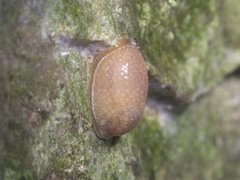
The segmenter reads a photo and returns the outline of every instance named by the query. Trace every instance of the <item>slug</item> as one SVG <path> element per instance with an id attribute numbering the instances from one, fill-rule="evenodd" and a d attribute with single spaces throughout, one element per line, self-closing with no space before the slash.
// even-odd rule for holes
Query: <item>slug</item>
<path id="1" fill-rule="evenodd" d="M 148 78 L 147 69 L 144 62 L 144 58 L 138 48 L 132 43 L 126 39 L 122 39 L 114 46 L 110 46 L 98 54 L 94 59 L 91 65 L 91 78 L 90 87 L 91 105 L 93 117 L 93 126 L 97 136 L 102 139 L 109 139 L 116 136 L 120 136 L 130 131 L 136 126 L 144 111 L 148 90 Z"/>

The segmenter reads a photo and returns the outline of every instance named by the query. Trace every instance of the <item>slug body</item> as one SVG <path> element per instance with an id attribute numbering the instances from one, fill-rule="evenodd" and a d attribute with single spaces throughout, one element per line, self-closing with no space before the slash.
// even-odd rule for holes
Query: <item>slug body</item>
<path id="1" fill-rule="evenodd" d="M 120 136 L 128 132 L 136 126 L 144 111 L 148 88 L 148 78 L 147 71 L 142 54 L 137 47 L 126 40 L 122 40 L 115 46 L 111 46 L 102 52 L 93 60 L 91 72 L 92 76 L 91 81 L 91 98 L 92 112 L 94 117 L 93 124 L 97 136 L 103 139 L 108 139 L 115 136 Z"/>

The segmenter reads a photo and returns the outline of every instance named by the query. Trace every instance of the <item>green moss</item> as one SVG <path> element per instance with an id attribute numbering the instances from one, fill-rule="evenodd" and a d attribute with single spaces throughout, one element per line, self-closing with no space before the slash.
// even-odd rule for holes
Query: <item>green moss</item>
<path id="1" fill-rule="evenodd" d="M 9 179 L 16 179 L 23 180 L 21 179 L 26 180 L 30 180 L 34 179 L 32 175 L 31 171 L 26 171 L 23 173 L 15 173 L 17 172 L 11 169 L 6 169 L 5 174 L 5 175 L 4 179 L 8 180 Z"/>
<path id="2" fill-rule="evenodd" d="M 77 117 L 80 115 L 85 118 L 91 119 L 90 105 L 89 102 L 88 81 L 87 81 L 89 77 L 88 72 L 89 65 L 83 58 L 78 56 L 77 54 L 71 53 L 70 54 L 60 60 L 61 63 L 63 68 L 65 77 L 64 76 L 65 82 L 65 93 L 63 99 L 65 109 L 66 108 L 68 108 L 64 110 L 67 111 L 74 116 L 74 113 Z"/>
<path id="3" fill-rule="evenodd" d="M 135 0 L 132 5 L 138 21 L 138 28 L 142 31 L 137 31 L 139 43 L 150 64 L 149 69 L 158 79 L 162 83 L 170 85 L 176 89 L 177 94 L 186 94 L 189 96 L 198 94 L 199 91 L 202 91 L 202 86 L 207 89 L 214 84 L 227 72 L 232 68 L 232 66 L 228 67 L 221 62 L 225 62 L 222 56 L 222 43 L 219 28 L 219 21 L 217 15 L 217 5 L 214 0 L 195 1 L 179 2 L 181 1 L 162 1 L 140 0 Z M 209 62 L 214 62 L 221 65 L 218 67 L 225 70 L 220 72 Z M 211 72 L 211 79 L 205 76 L 205 74 Z"/>
<path id="4" fill-rule="evenodd" d="M 1 6 L 1 12 L 0 14 L 2 14 L 1 16 L 4 23 L 9 24 L 9 25 L 15 23 L 18 19 L 21 13 L 21 2 L 19 1 L 15 2 L 13 1 L 9 3 L 9 1 L 5 0 L 3 0 L 1 3 L 0 8 Z"/>
<path id="5" fill-rule="evenodd" d="M 12 89 L 11 93 L 12 97 L 17 98 L 22 98 L 27 95 L 27 86 L 23 81 L 26 77 L 26 76 L 22 70 L 18 70 L 12 75 L 13 79 L 10 82 L 10 86 L 11 84 Z"/>
<path id="6" fill-rule="evenodd" d="M 240 21 L 240 14 L 238 9 L 239 1 L 237 0 L 233 0 L 231 1 L 223 1 L 223 3 L 221 8 L 220 15 L 224 33 L 224 39 L 227 45 L 233 48 L 238 48 L 239 50 L 240 44 L 240 25 L 239 27 Z"/>
<path id="7" fill-rule="evenodd" d="M 145 171 L 146 178 L 155 178 L 159 177 L 159 173 L 164 165 L 167 158 L 167 147 L 166 138 L 163 134 L 161 129 L 160 126 L 157 121 L 154 117 L 151 119 L 145 117 L 134 131 L 134 142 L 136 145 L 139 150 L 140 148 L 140 158 L 143 164 L 143 168 L 146 172 Z"/>
<path id="8" fill-rule="evenodd" d="M 35 167 L 38 177 L 44 177 L 54 172 L 58 178 L 69 178 L 73 177 L 101 179 L 110 179 L 114 177 L 120 177 L 120 179 L 134 179 L 135 177 L 132 166 L 140 166 L 137 160 L 138 158 L 134 153 L 138 153 L 138 149 L 134 149 L 133 141 L 130 134 L 120 138 L 120 140 L 115 143 L 107 141 L 106 142 L 97 138 L 92 128 L 91 114 L 89 104 L 89 99 L 87 85 L 87 70 L 86 65 L 81 57 L 71 52 L 69 54 L 59 59 L 60 66 L 62 66 L 64 87 L 59 89 L 58 96 L 53 100 L 51 100 L 51 107 L 56 110 L 49 115 L 46 123 L 37 130 L 34 135 L 32 150 L 32 154 L 34 158 L 33 166 Z"/>
<path id="9" fill-rule="evenodd" d="M 237 147 L 237 142 L 240 134 L 237 129 L 239 122 L 239 103 L 238 101 L 239 97 L 238 93 L 240 88 L 239 83 L 239 79 L 232 78 L 225 81 L 213 90 L 213 91 L 193 105 L 177 119 L 178 127 L 177 135 L 171 138 L 168 154 L 168 160 L 165 165 L 166 169 L 166 179 L 237 179 L 239 176 L 239 160 L 238 155 L 233 153 Z"/>
<path id="10" fill-rule="evenodd" d="M 48 167 L 49 173 L 54 172 L 58 178 L 68 178 L 72 177 L 102 179 L 110 179 L 113 177 L 120 177 L 120 179 L 134 179 L 134 177 L 131 166 L 131 162 L 137 158 L 133 154 L 133 150 L 131 138 L 126 136 L 121 138 L 115 145 L 110 142 L 105 142 L 97 138 L 92 129 L 91 128 L 83 133 L 74 131 L 72 126 L 75 124 L 68 119 L 62 119 L 56 127 L 53 117 L 47 129 L 45 129 L 44 133 L 39 134 L 39 141 L 35 143 L 33 151 L 36 158 L 35 160 L 36 166 L 42 167 Z M 44 159 L 40 155 L 40 151 L 36 151 L 40 145 L 47 150 L 47 154 L 45 154 L 47 164 L 40 164 L 37 158 Z M 46 173 L 46 169 L 41 169 L 42 172 L 38 175 L 41 177 Z M 44 136 L 47 132 L 48 137 Z"/>
<path id="11" fill-rule="evenodd" d="M 56 29 L 55 31 L 63 32 L 68 33 L 66 32 L 73 34 L 81 39 L 87 37 L 88 33 L 88 27 L 92 25 L 89 24 L 85 22 L 90 22 L 94 23 L 94 18 L 93 20 L 92 14 L 90 10 L 91 4 L 87 3 L 88 2 L 80 4 L 80 2 L 75 0 L 68 1 L 64 0 L 58 2 L 54 2 L 55 6 L 55 8 L 53 5 L 53 7 L 55 11 L 53 16 L 49 16 L 51 17 L 54 24 L 52 24 Z M 78 32 L 81 34 L 74 34 Z"/>
<path id="12" fill-rule="evenodd" d="M 216 0 L 188 1 L 165 0 L 161 1 L 147 0 L 121 1 L 95 1 L 63 0 L 59 1 L 49 0 L 34 18 L 27 15 L 22 17 L 26 24 L 19 24 L 15 21 L 17 27 L 14 31 L 10 30 L 5 39 L 7 60 L 10 56 L 9 71 L 13 74 L 13 79 L 10 83 L 10 95 L 5 109 L 7 115 L 4 123 L 14 122 L 14 128 L 5 129 L 4 135 L 13 140 L 8 142 L 11 146 L 5 147 L 6 157 L 10 159 L 6 167 L 6 177 L 20 177 L 19 173 L 27 178 L 29 168 L 34 177 L 46 179 L 55 174 L 58 179 L 78 178 L 83 179 L 142 179 L 160 177 L 188 178 L 187 171 L 190 163 L 194 175 L 204 178 L 212 178 L 219 177 L 218 171 L 222 161 L 216 159 L 218 152 L 213 145 L 210 139 L 212 131 L 208 127 L 205 119 L 195 122 L 198 117 L 187 113 L 181 119 L 182 123 L 186 118 L 186 124 L 180 124 L 179 136 L 167 139 L 162 133 L 156 120 L 145 117 L 136 130 L 123 136 L 117 141 L 104 141 L 97 138 L 92 128 L 92 120 L 88 89 L 88 75 L 89 61 L 74 51 L 61 52 L 61 45 L 53 45 L 56 36 L 61 35 L 82 40 L 104 40 L 113 44 L 121 37 L 135 38 L 150 66 L 150 70 L 162 83 L 171 85 L 176 88 L 176 93 L 196 94 L 199 89 L 206 88 L 215 83 L 228 71 L 227 64 L 220 62 L 222 49 L 221 32 L 217 30 L 219 21 L 217 17 Z M 20 14 L 18 8 L 15 9 L 11 1 L 8 5 L 10 11 L 4 12 L 8 21 Z M 203 136 L 207 140 L 203 142 L 193 141 Z M 33 10 L 35 6 L 29 2 L 29 10 Z M 26 10 L 19 3 L 20 12 Z M 192 129 L 186 129 L 189 124 L 193 124 Z M 189 164 L 184 167 L 186 160 Z M 26 156 L 21 157 L 25 152 Z"/>
<path id="13" fill-rule="evenodd" d="M 62 0 L 58 2 L 53 2 L 49 10 L 48 20 L 51 25 L 45 28 L 50 30 L 48 34 L 58 35 L 64 33 L 64 35 L 80 39 L 97 40 L 104 40 L 114 45 L 119 37 L 127 37 L 131 39 L 136 39 L 149 64 L 150 72 L 162 83 L 167 84 L 173 87 L 178 95 L 186 95 L 191 98 L 193 98 L 215 84 L 227 73 L 233 69 L 232 63 L 229 65 L 222 56 L 222 40 L 221 31 L 219 30 L 218 7 L 219 2 L 205 0 L 200 2 L 190 1 L 185 2 L 173 1 L 133 0 L 133 2 L 125 1 L 118 2 L 110 1 L 97 1 L 93 2 L 72 0 L 71 2 Z"/>
<path id="14" fill-rule="evenodd" d="M 119 37 L 126 36 L 131 37 L 135 34 L 136 28 L 134 28 L 135 21 L 133 21 L 134 18 L 132 13 L 130 16 L 129 2 L 120 2 L 122 3 L 111 1 L 98 1 L 92 2 L 72 0 L 70 1 L 63 0 L 58 2 L 53 1 L 53 4 L 49 12 L 49 16 L 48 20 L 51 21 L 51 27 L 47 29 L 49 29 L 51 33 L 57 34 L 63 32 L 67 35 L 80 39 L 101 40 L 105 40 L 111 43 L 115 43 Z"/>
<path id="15" fill-rule="evenodd" d="M 212 118 L 201 116 L 205 114 L 198 108 L 199 112 L 193 111 L 188 112 L 181 117 L 176 136 L 172 137 L 171 141 L 171 145 L 168 154 L 169 159 L 166 167 L 166 178 L 169 179 L 207 179 L 219 179 L 222 175 L 222 170 L 223 162 L 221 158 L 221 154 L 219 150 L 213 141 L 213 134 L 212 127 L 214 127 L 214 122 L 211 122 Z"/>

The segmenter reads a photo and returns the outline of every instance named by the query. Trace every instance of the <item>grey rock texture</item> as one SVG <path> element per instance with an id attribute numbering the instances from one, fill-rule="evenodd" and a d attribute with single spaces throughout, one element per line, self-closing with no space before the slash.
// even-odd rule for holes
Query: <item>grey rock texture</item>
<path id="1" fill-rule="evenodd" d="M 239 149 L 238 134 L 233 124 L 239 120 L 238 106 L 239 78 L 223 79 L 240 65 L 239 48 L 237 41 L 239 25 L 230 21 L 238 22 L 240 18 L 239 12 L 232 16 L 232 9 L 236 11 L 237 0 L 225 3 L 215 0 L 187 1 L 165 0 L 135 0 L 131 1 L 123 0 L 110 1 L 104 0 L 60 0 L 56 1 L 52 0 L 39 1 L 33 0 L 0 0 L 0 179 L 161 179 L 178 177 L 180 179 L 210 179 L 233 176 L 238 177 L 237 170 L 233 166 L 223 167 L 223 163 L 230 162 L 238 163 L 237 156 Z M 92 128 L 92 117 L 88 90 L 90 73 L 89 69 L 92 57 L 107 45 L 114 44 L 122 37 L 135 40 L 145 58 L 151 81 L 149 94 L 160 105 L 148 106 L 146 113 L 136 129 L 118 139 L 110 141 L 103 141 L 97 138 Z M 159 123 L 162 117 L 159 109 L 168 115 L 169 120 L 176 126 L 173 133 L 167 134 Z M 187 170 L 194 161 L 191 172 Z M 201 94 L 206 94 L 202 99 L 198 100 Z"/>

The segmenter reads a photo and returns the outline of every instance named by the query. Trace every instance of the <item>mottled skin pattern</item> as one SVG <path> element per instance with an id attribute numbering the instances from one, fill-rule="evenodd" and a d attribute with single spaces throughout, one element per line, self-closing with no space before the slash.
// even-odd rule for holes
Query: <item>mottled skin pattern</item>
<path id="1" fill-rule="evenodd" d="M 126 41 L 117 44 L 119 45 L 112 48 L 112 47 L 106 50 L 95 59 L 97 64 L 93 65 L 93 74 L 91 92 L 91 100 L 94 119 L 94 128 L 97 135 L 101 138 L 108 139 L 114 136 L 119 136 L 124 134 L 134 128 L 143 113 L 148 89 L 148 81 L 147 70 L 144 63 L 144 60 L 138 48 Z"/>

